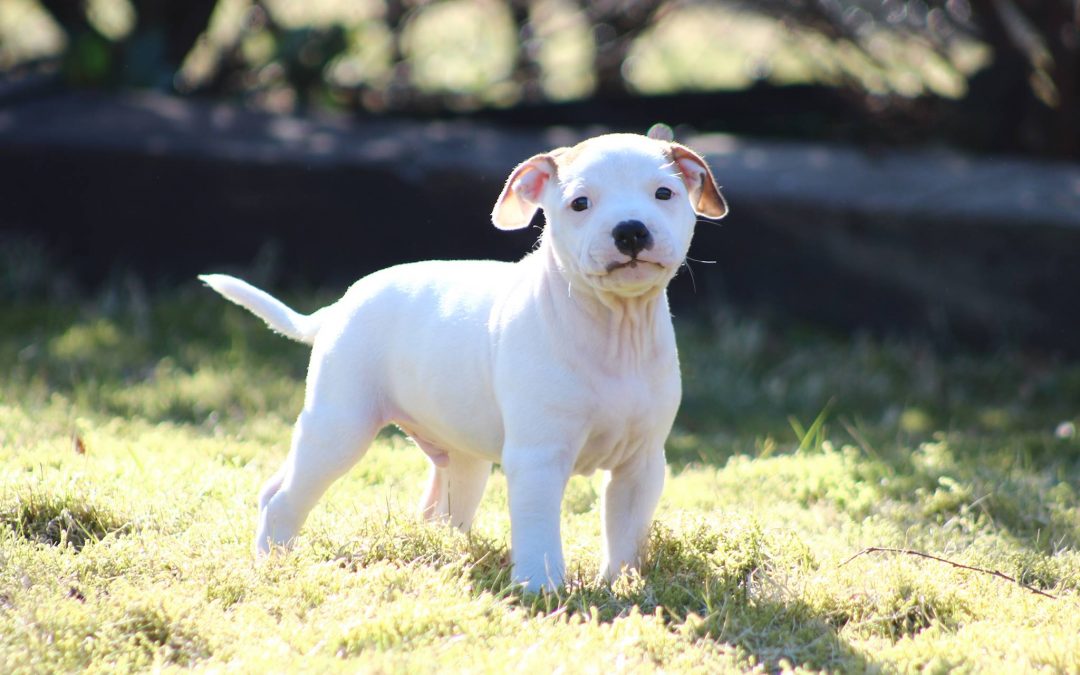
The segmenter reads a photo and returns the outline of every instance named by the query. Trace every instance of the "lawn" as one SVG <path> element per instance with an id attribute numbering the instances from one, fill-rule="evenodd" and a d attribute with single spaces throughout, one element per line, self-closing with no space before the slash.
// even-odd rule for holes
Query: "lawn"
<path id="1" fill-rule="evenodd" d="M 0 672 L 28 672 L 204 669 L 248 672 L 415 671 L 713 672 L 787 669 L 1080 672 L 1080 373 L 1080 363 L 1016 353 L 943 353 L 917 340 L 850 339 L 721 312 L 678 320 L 686 390 L 683 409 L 668 447 L 670 472 L 643 571 L 609 586 L 598 582 L 598 476 L 573 478 L 565 498 L 563 524 L 571 582 L 557 595 L 527 596 L 509 584 L 506 483 L 496 470 L 471 536 L 413 519 L 427 460 L 398 433 L 384 432 L 363 462 L 333 488 L 313 513 L 294 553 L 255 566 L 251 553 L 257 489 L 286 453 L 291 421 L 300 407 L 307 348 L 273 335 L 257 320 L 192 282 L 179 290 L 146 294 L 134 283 L 87 301 L 4 302 L 0 338 Z M 1016 581 L 905 553 L 871 552 L 842 563 L 866 547 L 901 547 L 1013 577 Z M 296 307 L 313 309 L 321 298 L 309 294 L 288 296 Z"/>

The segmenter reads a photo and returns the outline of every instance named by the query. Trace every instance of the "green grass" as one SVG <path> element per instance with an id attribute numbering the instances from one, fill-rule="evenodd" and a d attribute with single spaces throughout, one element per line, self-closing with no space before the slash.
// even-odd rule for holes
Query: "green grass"
<path id="1" fill-rule="evenodd" d="M 7 303 L 0 312 L 0 672 L 29 672 L 199 669 L 249 672 L 422 671 L 712 672 L 782 670 L 1080 671 L 1080 441 L 1068 432 L 1080 412 L 1080 364 L 1019 354 L 943 355 L 916 341 L 846 340 L 723 314 L 679 324 L 685 383 L 684 407 L 668 447 L 671 470 L 642 572 L 609 586 L 598 582 L 599 477 L 573 478 L 565 500 L 564 531 L 571 583 L 557 595 L 526 596 L 509 584 L 506 483 L 496 471 L 471 536 L 418 522 L 412 516 L 427 461 L 399 435 L 388 432 L 315 509 L 295 552 L 256 567 L 251 556 L 256 491 L 282 460 L 301 397 L 307 349 L 270 334 L 260 322 L 195 285 L 145 301 L 116 292 L 92 303 Z M 866 546 L 907 547 L 1010 575 L 1058 597 L 1050 600 L 999 578 L 912 556 L 878 553 L 840 563 Z M 318 304 L 311 296 L 290 298 L 302 309 Z"/>

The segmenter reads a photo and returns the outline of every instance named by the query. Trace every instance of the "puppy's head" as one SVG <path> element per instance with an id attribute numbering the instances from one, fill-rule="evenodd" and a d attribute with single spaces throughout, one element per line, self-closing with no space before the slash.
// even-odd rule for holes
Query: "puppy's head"
<path id="1" fill-rule="evenodd" d="M 574 281 L 583 281 L 596 289 L 631 298 L 666 286 L 685 259 L 698 216 L 717 220 L 727 214 L 727 206 L 705 161 L 689 148 L 666 140 L 630 134 L 612 134 L 590 139 L 570 148 L 561 148 L 529 158 L 511 173 L 492 213 L 493 222 L 499 229 L 517 229 L 527 226 L 538 208 L 543 208 L 547 221 L 544 245 L 551 245 L 562 269 Z"/>

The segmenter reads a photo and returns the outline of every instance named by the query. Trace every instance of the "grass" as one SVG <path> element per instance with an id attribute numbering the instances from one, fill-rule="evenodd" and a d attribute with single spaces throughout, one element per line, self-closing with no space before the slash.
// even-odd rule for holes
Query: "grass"
<path id="1" fill-rule="evenodd" d="M 1012 353 L 943 355 L 916 341 L 849 340 L 722 314 L 679 323 L 685 385 L 684 407 L 668 446 L 671 469 L 642 571 L 609 586 L 598 582 L 599 477 L 575 477 L 567 490 L 563 522 L 571 582 L 558 595 L 525 595 L 509 584 L 506 484 L 497 471 L 470 536 L 413 519 L 426 460 L 399 435 L 386 432 L 362 462 L 316 507 L 295 552 L 256 567 L 250 557 L 257 489 L 281 462 L 301 396 L 307 349 L 270 334 L 259 321 L 193 285 L 149 298 L 122 290 L 90 302 L 6 302 L 0 331 L 0 672 L 175 670 L 189 668 L 250 672 L 433 671 L 709 672 L 795 669 L 853 671 L 1079 671 L 1080 667 L 1080 442 L 1072 430 L 1080 413 L 1080 363 Z M 1057 598 L 1041 597 L 1002 579 L 911 556 L 876 552 L 839 564 L 866 546 L 909 548 L 1010 575 Z M 291 297 L 299 307 L 313 308 L 318 298 Z"/>

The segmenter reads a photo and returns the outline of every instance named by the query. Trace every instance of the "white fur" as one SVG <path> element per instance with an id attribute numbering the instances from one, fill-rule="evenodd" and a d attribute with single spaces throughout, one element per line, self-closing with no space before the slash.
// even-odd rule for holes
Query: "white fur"
<path id="1" fill-rule="evenodd" d="M 419 510 L 426 518 L 447 520 L 463 530 L 470 526 L 493 462 L 501 463 L 509 488 L 513 578 L 533 590 L 561 585 L 565 571 L 560 534 L 560 508 L 565 484 L 572 473 L 608 472 L 602 507 L 604 527 L 603 574 L 611 580 L 638 560 L 664 480 L 664 447 L 682 394 L 676 348 L 665 290 L 685 258 L 705 191 L 717 199 L 704 215 L 723 216 L 711 174 L 698 157 L 673 159 L 674 144 L 632 135 L 610 135 L 532 158 L 513 171 L 492 216 L 503 229 L 525 227 L 536 208 L 543 208 L 548 222 L 538 249 L 517 263 L 481 261 L 425 262 L 390 267 L 357 281 L 339 301 L 309 316 L 298 314 L 270 296 L 235 278 L 211 274 L 200 278 L 224 296 L 251 310 L 281 334 L 313 345 L 304 406 L 297 420 L 288 459 L 262 490 L 256 552 L 291 544 L 312 507 L 331 483 L 362 457 L 378 430 L 391 423 L 403 429 L 432 459 L 431 477 Z M 630 219 L 647 225 L 654 245 L 638 254 L 636 265 L 614 245 L 613 226 Z M 569 206 L 579 195 L 589 198 L 589 209 L 579 212 Z M 672 190 L 670 201 L 656 198 L 658 186 Z"/>

